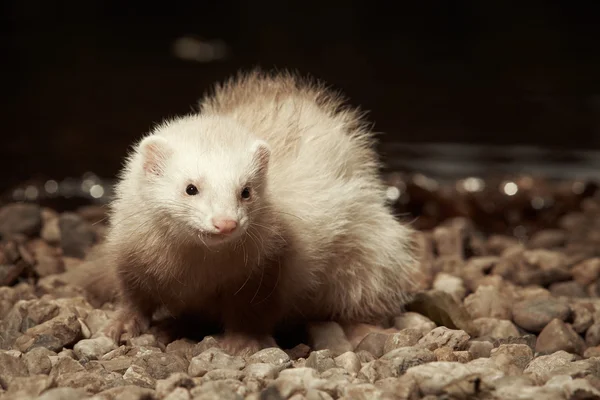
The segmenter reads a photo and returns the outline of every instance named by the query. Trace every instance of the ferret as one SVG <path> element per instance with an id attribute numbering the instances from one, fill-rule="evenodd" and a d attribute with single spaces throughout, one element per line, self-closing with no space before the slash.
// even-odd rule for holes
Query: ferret
<path id="1" fill-rule="evenodd" d="M 413 228 L 400 222 L 387 204 L 373 133 L 360 111 L 347 105 L 345 99 L 322 83 L 287 72 L 269 73 L 256 71 L 240 74 L 217 86 L 199 102 L 199 111 L 164 121 L 134 145 L 119 176 L 109 214 L 108 234 L 102 250 L 105 262 L 102 269 L 96 271 L 96 279 L 87 276 L 87 286 L 107 294 L 112 290 L 109 275 L 115 280 L 119 303 L 117 315 L 106 332 L 117 342 L 125 329 L 134 337 L 149 327 L 153 314 L 160 309 L 174 317 L 195 315 L 219 322 L 223 332 L 222 347 L 233 354 L 274 345 L 273 332 L 279 325 L 301 321 L 335 321 L 343 324 L 374 323 L 399 314 L 410 295 L 418 265 L 411 238 Z"/>

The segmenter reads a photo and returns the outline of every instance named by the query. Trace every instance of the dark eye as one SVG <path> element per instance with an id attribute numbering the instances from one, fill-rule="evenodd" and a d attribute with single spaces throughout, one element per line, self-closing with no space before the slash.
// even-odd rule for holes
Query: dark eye
<path id="1" fill-rule="evenodd" d="M 242 190 L 241 195 L 242 199 L 249 199 L 251 195 L 250 188 L 248 187 L 246 187 Z"/>
<path id="2" fill-rule="evenodd" d="M 196 186 L 192 184 L 189 184 L 186 188 L 186 193 L 191 196 L 198 194 L 198 190 Z"/>

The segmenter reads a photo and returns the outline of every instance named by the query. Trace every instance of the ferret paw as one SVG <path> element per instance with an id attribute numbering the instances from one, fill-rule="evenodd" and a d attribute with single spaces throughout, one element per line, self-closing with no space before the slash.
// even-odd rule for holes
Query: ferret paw
<path id="1" fill-rule="evenodd" d="M 119 344 L 123 333 L 126 332 L 132 337 L 138 336 L 149 328 L 150 324 L 149 318 L 147 318 L 137 313 L 127 310 L 121 310 L 114 318 L 103 330 L 104 335 L 112 339 L 117 344 Z"/>
<path id="2" fill-rule="evenodd" d="M 230 355 L 243 356 L 249 356 L 264 348 L 273 347 L 278 347 L 273 337 L 269 336 L 256 337 L 241 333 L 226 333 L 219 341 L 221 348 Z"/>

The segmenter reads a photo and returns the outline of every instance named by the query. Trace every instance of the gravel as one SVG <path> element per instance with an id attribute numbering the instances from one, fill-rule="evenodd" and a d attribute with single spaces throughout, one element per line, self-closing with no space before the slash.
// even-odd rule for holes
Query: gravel
<path id="1" fill-rule="evenodd" d="M 346 337 L 339 324 L 328 322 L 312 325 L 310 332 L 321 350 L 314 350 L 302 343 L 292 348 L 269 348 L 245 357 L 226 354 L 210 335 L 198 342 L 183 338 L 166 344 L 153 329 L 118 346 L 98 333 L 115 312 L 111 304 L 95 308 L 82 291 L 65 284 L 60 275 L 80 264 L 86 253 L 103 240 L 102 206 L 61 213 L 32 204 L 9 204 L 0 208 L 0 397 L 8 399 L 265 399 L 470 399 L 600 399 L 600 199 L 589 197 L 574 202 L 527 238 L 482 228 L 478 218 L 454 217 L 429 226 L 420 226 L 417 236 L 423 262 L 423 274 L 419 281 L 419 291 L 404 313 L 394 318 L 389 326 L 378 329 L 357 329 L 357 337 Z"/>

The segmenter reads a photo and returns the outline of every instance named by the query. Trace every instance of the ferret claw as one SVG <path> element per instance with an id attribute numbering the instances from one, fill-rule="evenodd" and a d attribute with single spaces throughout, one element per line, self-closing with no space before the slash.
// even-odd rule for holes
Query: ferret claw
<path id="1" fill-rule="evenodd" d="M 142 316 L 136 313 L 135 314 L 130 311 L 122 310 L 114 318 L 103 330 L 104 335 L 112 339 L 117 345 L 120 343 L 121 337 L 124 331 L 130 334 L 131 338 L 138 336 L 149 328 L 150 323 L 149 319 Z"/>

